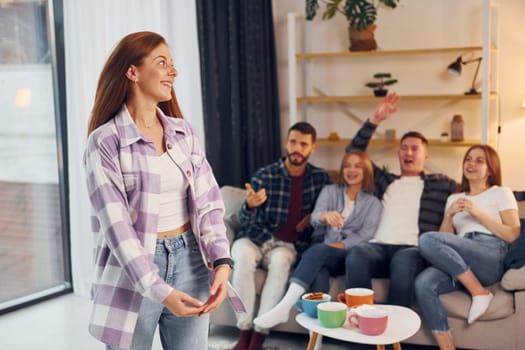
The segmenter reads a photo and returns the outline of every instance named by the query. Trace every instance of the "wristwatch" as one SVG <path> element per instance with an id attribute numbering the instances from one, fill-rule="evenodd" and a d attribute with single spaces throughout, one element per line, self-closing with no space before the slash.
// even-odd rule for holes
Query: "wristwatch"
<path id="1" fill-rule="evenodd" d="M 214 261 L 213 266 L 214 270 L 215 269 L 220 265 L 228 265 L 232 270 L 234 264 L 232 259 L 230 258 L 222 258 Z"/>

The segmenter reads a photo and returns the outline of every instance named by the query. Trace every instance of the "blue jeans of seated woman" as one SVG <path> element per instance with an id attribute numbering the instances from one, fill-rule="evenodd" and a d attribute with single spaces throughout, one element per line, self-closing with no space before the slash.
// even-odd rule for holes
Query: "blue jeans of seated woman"
<path id="1" fill-rule="evenodd" d="M 160 337 L 163 349 L 176 350 L 208 350 L 208 340 L 209 314 L 191 317 L 177 317 L 162 305 L 147 298 L 143 298 L 132 342 L 131 350 L 151 350 L 154 336 L 158 324 Z M 166 239 L 158 239 L 156 244 L 155 263 L 159 268 L 159 275 L 169 284 L 176 289 L 180 290 L 204 302 L 208 299 L 209 291 L 209 276 L 208 271 L 203 262 L 197 242 L 192 231 L 189 230 L 179 236 Z M 116 350 L 116 348 L 107 346 L 106 350 Z"/>
<path id="2" fill-rule="evenodd" d="M 468 233 L 463 237 L 452 234 L 440 232 L 429 232 L 421 236 L 419 240 L 420 253 L 432 266 L 426 269 L 417 277 L 415 287 L 417 301 L 421 309 L 422 315 L 432 331 L 441 332 L 450 331 L 447 319 L 447 314 L 440 300 L 438 295 L 458 290 L 464 290 L 463 286 L 455 280 L 458 275 L 466 272 L 470 269 L 483 286 L 487 286 L 499 282 L 504 272 L 503 262 L 508 248 L 507 243 L 494 235 L 474 232 Z"/>
<path id="3" fill-rule="evenodd" d="M 344 263 L 347 250 L 334 247 L 324 243 L 316 243 L 309 247 L 303 254 L 299 263 L 289 281 L 299 284 L 306 290 L 310 290 L 314 292 L 329 292 L 329 280 L 330 276 L 344 275 Z"/>

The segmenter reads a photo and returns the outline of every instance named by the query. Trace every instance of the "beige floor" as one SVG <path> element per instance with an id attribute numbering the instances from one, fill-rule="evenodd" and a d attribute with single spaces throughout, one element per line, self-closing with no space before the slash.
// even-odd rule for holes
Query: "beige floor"
<path id="1" fill-rule="evenodd" d="M 71 294 L 60 297 L 0 316 L 0 350 L 7 350 L 103 350 L 104 346 L 89 335 L 87 331 L 87 326 L 90 308 L 90 301 L 84 298 Z M 264 350 L 294 350 L 305 349 L 308 341 L 307 336 L 275 332 L 266 339 Z M 238 332 L 236 328 L 212 326 L 210 329 L 209 350 L 229 350 L 235 343 Z M 329 339 L 324 339 L 323 350 L 345 349 L 350 350 L 372 350 L 376 347 L 345 343 Z M 429 350 L 434 348 L 428 347 L 418 347 L 403 345 L 404 350 L 424 349 Z M 152 350 L 161 350 L 160 341 L 156 339 Z"/>

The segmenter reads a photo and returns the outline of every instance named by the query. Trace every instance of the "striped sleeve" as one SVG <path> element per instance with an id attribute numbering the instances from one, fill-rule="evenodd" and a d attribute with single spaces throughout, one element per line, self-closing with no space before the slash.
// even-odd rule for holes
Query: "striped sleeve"
<path id="1" fill-rule="evenodd" d="M 111 257 L 100 253 L 95 258 L 96 270 L 100 271 L 99 280 L 104 280 L 105 284 L 118 287 L 124 273 L 133 286 L 134 290 L 155 301 L 162 302 L 173 289 L 158 276 L 158 269 L 141 243 L 132 222 L 122 174 L 120 168 L 118 153 L 119 146 L 117 136 L 113 134 L 95 131 L 89 138 L 85 157 L 85 163 L 88 192 L 94 215 L 94 229 L 98 228 L 99 234 L 103 235 L 102 245 L 108 245 Z M 105 273 L 115 262 L 120 268 L 112 269 L 112 273 Z M 103 247 L 98 247 L 97 252 L 103 252 Z M 136 213 L 138 217 L 142 213 Z"/>

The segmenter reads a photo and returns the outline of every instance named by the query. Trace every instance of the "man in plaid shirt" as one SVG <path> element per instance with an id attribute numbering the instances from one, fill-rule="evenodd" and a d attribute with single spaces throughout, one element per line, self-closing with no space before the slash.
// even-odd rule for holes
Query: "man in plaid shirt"
<path id="1" fill-rule="evenodd" d="M 232 248 L 232 255 L 235 265 L 232 279 L 234 287 L 238 290 L 246 308 L 246 313 L 237 315 L 237 326 L 241 329 L 240 338 L 233 350 L 247 349 L 252 350 L 260 349 L 269 330 L 256 328 L 253 332 L 253 317 L 256 291 L 254 275 L 257 267 L 261 266 L 268 271 L 261 295 L 259 314 L 268 311 L 282 298 L 291 268 L 296 261 L 297 253 L 305 249 L 310 241 L 312 230 L 308 222 L 317 198 L 323 186 L 330 183 L 329 175 L 323 170 L 308 163 L 308 158 L 316 150 L 316 130 L 307 122 L 300 122 L 293 125 L 288 131 L 288 135 L 285 141 L 286 156 L 278 161 L 256 171 L 250 182 L 246 184 L 246 200 L 241 209 L 239 215 L 241 226 Z"/>

